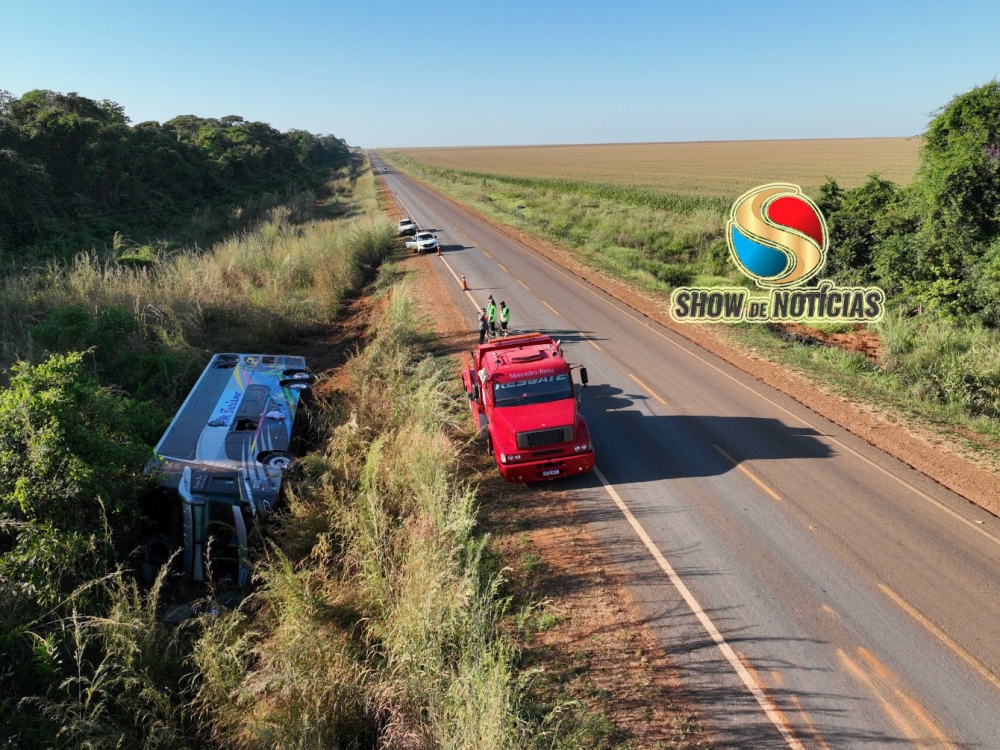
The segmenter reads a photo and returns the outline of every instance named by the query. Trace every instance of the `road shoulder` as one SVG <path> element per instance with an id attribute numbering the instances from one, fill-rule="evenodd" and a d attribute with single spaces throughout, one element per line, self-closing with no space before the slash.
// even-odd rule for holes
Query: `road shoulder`
<path id="1" fill-rule="evenodd" d="M 699 748 L 711 746 L 704 723 L 693 711 L 676 672 L 654 634 L 643 621 L 626 583 L 625 573 L 610 562 L 574 500 L 556 485 L 526 486 L 505 484 L 479 444 L 470 445 L 466 461 L 475 470 L 483 529 L 491 535 L 491 554 L 496 555 L 498 569 L 506 568 L 506 591 L 516 610 L 528 609 L 518 636 L 524 671 L 535 673 L 531 695 L 541 712 L 559 705 L 573 706 L 566 714 L 582 747 Z M 456 379 L 461 369 L 461 354 L 476 344 L 476 338 L 444 281 L 447 273 L 434 255 L 410 255 L 399 265 L 407 271 L 417 292 L 418 305 L 442 343 L 442 353 L 454 356 Z"/>

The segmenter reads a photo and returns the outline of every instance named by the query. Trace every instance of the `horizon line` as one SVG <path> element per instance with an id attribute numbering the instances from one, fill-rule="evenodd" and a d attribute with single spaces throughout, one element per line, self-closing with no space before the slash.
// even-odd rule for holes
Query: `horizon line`
<path id="1" fill-rule="evenodd" d="M 796 142 L 807 141 L 883 140 L 908 140 L 916 138 L 922 138 L 922 134 L 902 136 L 861 136 L 822 138 L 812 137 L 792 138 L 713 139 L 677 141 L 630 141 L 608 142 L 564 143 L 493 144 L 442 146 L 392 146 L 358 147 L 372 150 L 383 149 L 406 149 L 429 150 L 464 149 L 546 148 L 568 148 L 586 146 L 676 145 L 734 143 Z"/>

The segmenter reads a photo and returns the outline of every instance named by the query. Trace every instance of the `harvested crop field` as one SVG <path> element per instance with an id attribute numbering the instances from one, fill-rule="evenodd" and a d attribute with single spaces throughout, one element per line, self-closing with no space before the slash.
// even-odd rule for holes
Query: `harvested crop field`
<path id="1" fill-rule="evenodd" d="M 911 182 L 919 163 L 920 138 L 909 138 L 742 141 L 589 145 L 393 149 L 427 165 L 479 172 L 538 178 L 556 178 L 655 189 L 678 194 L 733 197 L 758 184 L 774 181 L 793 182 L 813 191 L 832 176 L 844 188 L 858 186 L 872 171 L 902 186 Z"/>

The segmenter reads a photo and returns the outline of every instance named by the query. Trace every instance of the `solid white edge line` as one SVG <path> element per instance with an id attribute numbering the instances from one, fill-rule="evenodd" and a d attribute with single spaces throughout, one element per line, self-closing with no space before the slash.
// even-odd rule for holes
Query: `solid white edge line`
<path id="1" fill-rule="evenodd" d="M 480 309 L 470 291 L 465 289 L 464 292 L 469 299 L 476 313 L 478 313 Z M 460 286 L 461 282 L 459 278 L 448 262 L 442 256 L 441 260 L 451 273 Z"/>
<path id="2" fill-rule="evenodd" d="M 461 280 L 443 256 L 441 258 L 442 261 L 451 273 L 457 283 L 461 286 Z M 409 217 L 413 217 L 412 213 L 399 196 L 397 194 L 393 196 L 397 202 L 401 205 Z M 478 314 L 479 308 L 475 300 L 470 291 L 464 290 L 474 309 Z"/>
<path id="3" fill-rule="evenodd" d="M 711 638 L 715 643 L 774 726 L 778 729 L 790 748 L 805 750 L 798 740 L 793 736 L 764 693 L 761 687 L 749 672 L 690 591 L 662 554 L 611 484 L 596 465 L 594 471 L 599 480 L 648 550 Z"/>

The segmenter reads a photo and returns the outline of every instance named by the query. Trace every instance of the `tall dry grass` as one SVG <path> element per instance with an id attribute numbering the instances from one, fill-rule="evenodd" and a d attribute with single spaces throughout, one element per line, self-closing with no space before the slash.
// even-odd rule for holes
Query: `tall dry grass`
<path id="1" fill-rule="evenodd" d="M 21 675 L 26 695 L 0 695 L 0 726 L 13 747 L 174 748 L 205 746 L 229 747 L 229 739 L 249 730 L 224 724 L 227 714 L 205 709 L 226 701 L 246 708 L 248 698 L 282 696 L 285 720 L 272 727 L 264 710 L 251 726 L 269 746 L 331 746 L 323 742 L 312 742 L 337 705 L 352 717 L 367 693 L 362 689 L 364 670 L 343 672 L 350 680 L 340 685 L 316 669 L 335 662 L 338 649 L 345 648 L 340 664 L 359 663 L 349 634 L 329 619 L 327 605 L 318 606 L 309 574 L 300 575 L 277 550 L 261 572 L 260 612 L 272 615 L 266 643 L 241 615 L 221 616 L 213 599 L 192 603 L 201 614 L 178 628 L 164 623 L 163 577 L 150 591 L 141 590 L 131 573 L 102 569 L 75 572 L 92 579 L 39 619 L 38 610 L 16 605 L 31 594 L 30 585 L 0 579 L 0 589 L 11 601 L 3 619 L 4 646 L 25 657 L 14 666 L 32 665 L 30 680 Z M 396 245 L 394 229 L 385 219 L 364 215 L 376 198 L 370 174 L 345 187 L 353 216 L 298 227 L 289 220 L 295 208 L 272 208 L 265 220 L 208 250 L 159 255 L 148 265 L 117 263 L 83 253 L 71 262 L 0 279 L 0 323 L 7 360 L 38 353 L 29 328 L 72 306 L 92 312 L 118 308 L 130 311 L 141 325 L 133 327 L 127 316 L 107 318 L 123 326 L 111 343 L 153 353 L 178 352 L 195 360 L 216 345 L 270 348 L 283 338 L 333 318 L 347 294 L 363 285 Z M 341 746 L 364 746 L 364 724 L 338 723 L 346 728 Z M 50 536 L 38 539 L 39 555 L 59 552 L 59 530 L 46 529 Z M 9 665 L 0 665 L 0 674 L 11 684 L 16 678 Z M 248 678 L 247 664 L 262 666 Z M 12 522 L 0 519 L 7 532 Z"/>
<path id="2" fill-rule="evenodd" d="M 201 361 L 215 347 L 255 350 L 288 344 L 304 331 L 335 318 L 346 294 L 360 287 L 394 248 L 395 232 L 389 221 L 369 208 L 375 199 L 374 183 L 370 172 L 354 185 L 355 217 L 297 225 L 290 220 L 296 207 L 278 206 L 267 210 L 262 221 L 206 250 L 195 248 L 177 252 L 160 251 L 149 263 L 140 265 L 103 259 L 94 253 L 81 253 L 68 263 L 51 263 L 45 267 L 0 278 L 0 368 L 7 369 L 17 360 L 37 360 L 45 353 L 29 332 L 53 311 L 75 306 L 94 314 L 117 306 L 131 312 L 139 326 L 124 346 L 159 348 Z"/>
<path id="3" fill-rule="evenodd" d="M 498 630 L 505 603 L 497 595 L 498 580 L 485 577 L 481 562 L 484 540 L 475 536 L 475 493 L 458 477 L 457 405 L 447 364 L 421 355 L 419 331 L 426 327 L 415 319 L 406 285 L 389 290 L 365 349 L 348 364 L 345 391 L 324 404 L 323 414 L 335 427 L 325 449 L 304 461 L 304 478 L 292 488 L 291 509 L 279 535 L 284 551 L 275 550 L 261 573 L 261 590 L 240 612 L 215 622 L 198 649 L 200 707 L 213 724 L 217 744 L 246 748 L 285 747 L 402 747 L 521 748 L 528 739 L 519 714 L 520 688 L 515 666 L 516 652 Z"/>

